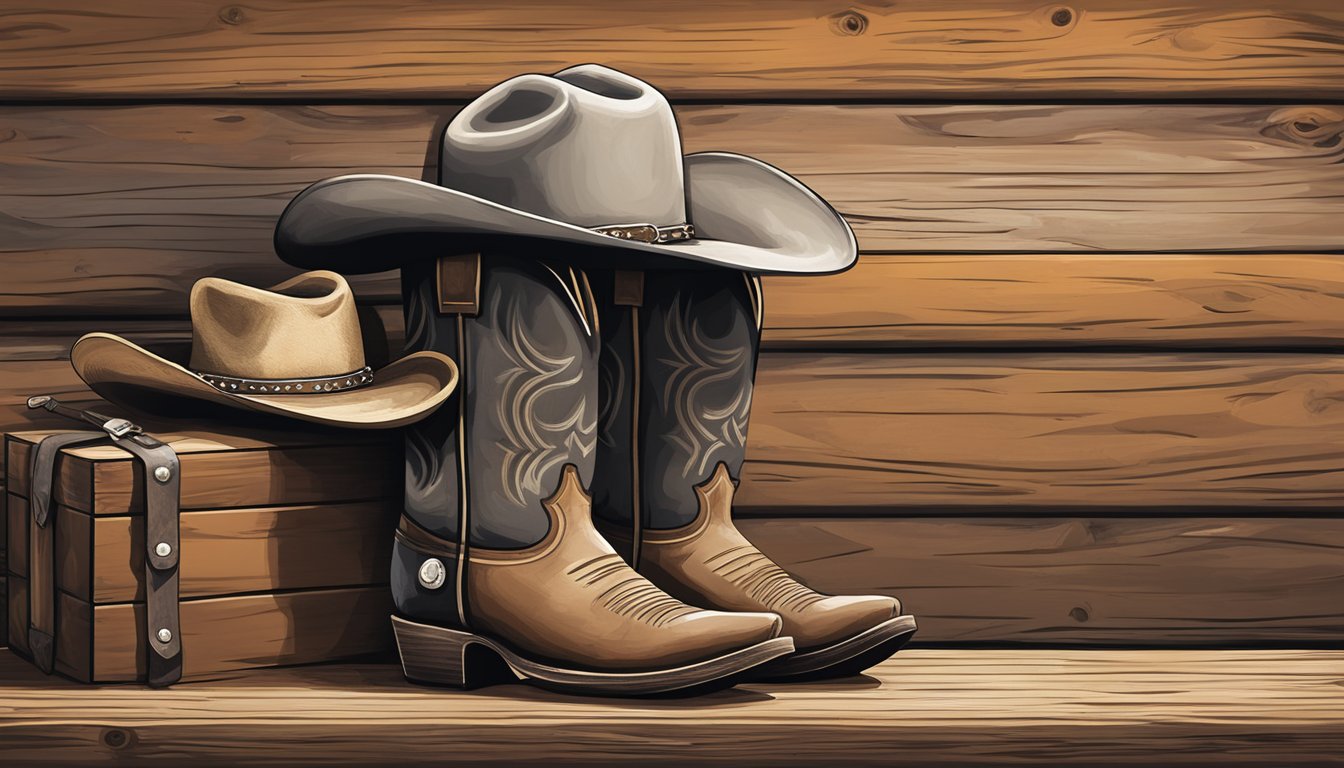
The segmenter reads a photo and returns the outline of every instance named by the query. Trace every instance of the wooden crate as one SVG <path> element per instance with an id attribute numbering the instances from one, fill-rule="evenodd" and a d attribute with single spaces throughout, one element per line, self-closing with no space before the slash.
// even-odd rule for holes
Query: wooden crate
<path id="1" fill-rule="evenodd" d="M 183 430 L 154 434 L 175 448 L 181 461 L 180 597 L 185 679 L 236 669 L 321 661 L 383 651 L 389 647 L 390 596 L 386 586 L 392 537 L 401 491 L 400 443 L 390 437 L 364 433 Z M 84 683 L 143 680 L 147 647 L 144 623 L 144 529 L 142 476 L 130 455 L 108 444 L 67 449 L 58 458 L 53 492 L 53 552 L 30 553 L 27 467 L 32 446 L 49 432 L 9 434 L 5 443 L 8 628 L 12 648 L 25 654 L 30 599 L 53 600 L 57 633 L 56 670 Z M 56 595 L 29 596 L 31 569 L 54 558 Z"/>

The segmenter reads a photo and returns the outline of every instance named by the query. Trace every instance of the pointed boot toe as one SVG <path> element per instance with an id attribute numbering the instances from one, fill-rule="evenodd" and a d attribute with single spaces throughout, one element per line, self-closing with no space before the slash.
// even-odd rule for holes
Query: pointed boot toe
<path id="1" fill-rule="evenodd" d="M 826 596 L 791 617 L 785 627 L 793 637 L 800 653 L 831 644 L 855 635 L 900 615 L 900 602 L 893 597 L 876 595 L 861 595 L 857 596 Z"/>
<path id="2" fill-rule="evenodd" d="M 763 612 L 732 612 L 712 610 L 699 610 L 674 622 L 679 628 L 684 628 L 700 636 L 713 638 L 713 653 L 720 653 L 766 642 L 782 637 L 784 626 L 783 618 L 773 613 Z"/>
<path id="3" fill-rule="evenodd" d="M 901 601 L 885 595 L 833 596 L 821 594 L 800 583 L 744 538 L 732 522 L 730 513 L 733 485 L 725 466 L 720 463 L 709 481 L 697 488 L 701 504 L 700 515 L 686 527 L 663 531 L 643 531 L 641 547 L 641 569 L 655 584 L 684 601 L 728 611 L 769 611 L 782 617 L 782 634 L 793 639 L 797 653 L 754 670 L 749 678 L 761 680 L 798 680 L 851 676 L 887 658 L 908 642 L 917 629 L 914 617 L 901 614 Z"/>

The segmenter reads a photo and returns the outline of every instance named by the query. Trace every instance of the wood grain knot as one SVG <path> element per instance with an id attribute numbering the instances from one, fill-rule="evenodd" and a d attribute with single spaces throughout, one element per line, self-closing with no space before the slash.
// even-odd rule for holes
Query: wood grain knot
<path id="1" fill-rule="evenodd" d="M 221 21 L 230 25 L 237 25 L 242 23 L 245 19 L 245 15 L 241 7 L 235 6 L 228 6 L 220 10 L 218 15 Z"/>
<path id="2" fill-rule="evenodd" d="M 1080 607 L 1076 607 L 1070 610 L 1069 615 L 1073 620 L 1080 623 L 1084 623 L 1088 621 L 1090 617 L 1089 612 L 1084 608 Z"/>
<path id="3" fill-rule="evenodd" d="M 1328 107 L 1292 107 L 1278 110 L 1269 116 L 1266 127 L 1260 133 L 1266 137 L 1290 142 L 1296 145 L 1306 145 L 1324 149 L 1332 149 L 1340 146 L 1344 132 L 1344 110 Z"/>
<path id="4" fill-rule="evenodd" d="M 104 729 L 101 734 L 100 739 L 101 743 L 107 747 L 114 750 L 121 750 L 133 745 L 136 740 L 135 732 L 129 729 L 112 727 Z"/>
<path id="5" fill-rule="evenodd" d="M 1056 9 L 1051 13 L 1050 18 L 1052 25 L 1059 27 L 1065 27 L 1070 25 L 1075 17 L 1073 11 L 1069 8 L 1062 7 Z"/>
<path id="6" fill-rule="evenodd" d="M 868 20 L 866 16 L 854 10 L 850 10 L 832 16 L 832 28 L 835 33 L 844 36 L 858 36 L 863 34 L 868 26 Z"/>

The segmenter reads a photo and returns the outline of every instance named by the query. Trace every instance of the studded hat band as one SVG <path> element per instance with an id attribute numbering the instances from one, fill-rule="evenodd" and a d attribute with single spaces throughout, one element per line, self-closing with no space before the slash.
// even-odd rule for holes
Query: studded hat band
<path id="1" fill-rule="evenodd" d="M 289 394 L 293 395 L 320 394 L 338 391 L 345 391 L 367 386 L 373 383 L 373 373 L 371 367 L 366 366 L 358 371 L 329 377 L 275 380 L 232 377 L 214 374 L 198 373 L 201 378 L 219 390 L 230 393 L 247 394 Z"/>
<path id="2" fill-rule="evenodd" d="M 630 240 L 647 243 L 667 243 L 691 239 L 695 237 L 694 227 L 688 223 L 665 226 L 643 223 L 637 224 L 611 225 L 593 227 L 593 231 L 623 240 Z"/>

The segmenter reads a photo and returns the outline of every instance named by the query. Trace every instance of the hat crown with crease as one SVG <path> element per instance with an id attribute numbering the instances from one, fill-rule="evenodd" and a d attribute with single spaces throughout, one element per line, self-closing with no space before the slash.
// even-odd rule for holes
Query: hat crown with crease
<path id="1" fill-rule="evenodd" d="M 216 278 L 203 278 L 194 285 L 190 300 L 193 340 L 189 367 L 198 373 L 253 379 L 308 379 L 338 376 L 361 370 L 366 364 L 355 300 L 346 280 L 336 272 L 318 271 L 304 274 L 267 290 Z"/>
<path id="2" fill-rule="evenodd" d="M 608 68 L 592 64 L 573 67 L 550 76 L 527 74 L 502 82 L 472 102 L 453 119 L 444 134 L 441 182 L 463 192 L 522 211 L 584 227 L 645 223 L 660 226 L 680 225 L 687 221 L 684 171 L 680 135 L 670 104 L 660 92 L 640 80 Z"/>

